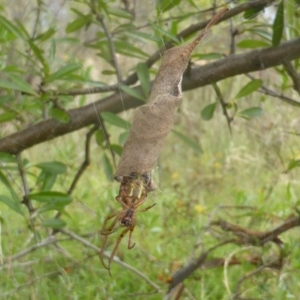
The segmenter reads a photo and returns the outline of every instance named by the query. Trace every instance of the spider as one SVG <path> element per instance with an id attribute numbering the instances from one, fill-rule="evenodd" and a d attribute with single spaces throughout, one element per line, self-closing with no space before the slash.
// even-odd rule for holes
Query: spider
<path id="1" fill-rule="evenodd" d="M 129 230 L 128 249 L 132 249 L 136 244 L 132 244 L 132 236 L 136 223 L 136 218 L 135 214 L 138 212 L 145 212 L 157 204 L 154 204 L 144 209 L 138 210 L 136 209 L 144 203 L 147 198 L 148 193 L 156 189 L 151 179 L 151 175 L 147 174 L 140 175 L 136 173 L 133 173 L 128 176 L 123 176 L 117 179 L 121 181 L 119 193 L 116 199 L 122 206 L 123 209 L 110 215 L 106 218 L 100 231 L 100 234 L 104 236 L 103 243 L 99 254 L 101 262 L 106 269 L 110 271 L 110 265 L 114 257 L 120 243 L 122 239 Z M 125 227 L 119 236 L 109 259 L 108 265 L 106 266 L 103 260 L 104 251 L 106 244 L 109 235 L 115 231 L 114 229 L 119 220 L 121 226 Z M 113 219 L 112 223 L 107 227 L 107 222 L 112 219 Z"/>

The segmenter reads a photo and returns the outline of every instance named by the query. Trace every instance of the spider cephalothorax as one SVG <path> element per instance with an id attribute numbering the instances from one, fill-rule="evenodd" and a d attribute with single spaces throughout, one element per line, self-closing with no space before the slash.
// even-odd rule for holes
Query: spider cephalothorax
<path id="1" fill-rule="evenodd" d="M 104 238 L 100 253 L 100 258 L 105 268 L 109 269 L 112 260 L 122 239 L 129 230 L 128 248 L 130 249 L 133 248 L 135 244 L 132 244 L 131 240 L 133 231 L 136 223 L 136 218 L 135 213 L 140 212 L 146 211 L 154 206 L 154 204 L 146 208 L 141 210 L 137 210 L 138 207 L 144 203 L 147 197 L 148 193 L 154 190 L 155 186 L 151 179 L 151 174 L 144 174 L 140 175 L 136 173 L 133 173 L 128 176 L 123 176 L 117 180 L 122 182 L 121 183 L 118 196 L 117 195 L 116 200 L 121 204 L 123 209 L 108 216 L 105 220 L 100 233 Z M 114 229 L 119 220 L 121 226 L 125 227 L 121 233 L 113 250 L 110 257 L 108 266 L 104 265 L 103 257 L 105 246 L 109 235 L 114 232 Z M 106 227 L 107 222 L 113 218 L 114 218 L 110 226 Z"/>

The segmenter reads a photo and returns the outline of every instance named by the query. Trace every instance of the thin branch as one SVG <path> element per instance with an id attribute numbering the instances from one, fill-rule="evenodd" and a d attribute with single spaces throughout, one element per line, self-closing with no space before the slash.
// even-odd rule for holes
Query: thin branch
<path id="1" fill-rule="evenodd" d="M 233 295 L 230 299 L 235 300 L 233 299 L 238 299 L 239 295 L 243 294 L 241 293 L 243 292 L 239 292 L 239 290 L 243 282 L 253 276 L 260 272 L 266 268 L 270 268 L 275 262 L 276 264 L 277 259 L 276 259 L 262 265 L 256 269 L 244 276 L 239 280 L 236 286 L 235 291 Z"/>
<path id="2" fill-rule="evenodd" d="M 220 226 L 222 230 L 231 232 L 238 237 L 240 242 L 244 244 L 251 244 L 255 246 L 261 246 L 265 244 L 270 241 L 271 241 L 280 246 L 284 243 L 281 240 L 278 236 L 283 233 L 295 227 L 300 226 L 300 216 L 294 216 L 289 218 L 284 222 L 280 225 L 269 231 L 263 232 L 247 229 L 235 224 L 232 224 L 224 220 L 220 219 L 221 220 L 211 222 L 211 225 Z"/>
<path id="3" fill-rule="evenodd" d="M 223 114 L 225 116 L 230 133 L 232 136 L 232 132 L 231 123 L 233 120 L 233 118 L 229 116 L 227 109 L 227 105 L 225 101 L 224 100 L 223 96 L 217 84 L 215 83 L 212 84 L 212 85 L 217 95 L 217 97 L 220 103 L 222 108 Z"/>
<path id="4" fill-rule="evenodd" d="M 119 259 L 115 257 L 114 256 L 113 261 L 120 265 L 126 269 L 127 269 L 134 273 L 144 280 L 151 286 L 159 293 L 161 292 L 161 288 L 155 283 L 149 279 L 146 275 L 133 267 L 123 262 Z M 75 240 L 76 240 L 88 247 L 94 250 L 98 253 L 100 253 L 100 248 L 99 248 L 85 239 L 70 231 L 66 229 L 60 229 L 59 231 Z M 110 256 L 110 254 L 104 252 L 104 254 L 108 259 Z"/>
<path id="5" fill-rule="evenodd" d="M 26 249 L 25 249 L 18 253 L 9 257 L 4 260 L 4 265 L 12 262 L 13 261 L 18 259 L 38 249 L 54 243 L 58 241 L 57 240 L 55 236 L 50 236 L 44 240 L 43 241 L 32 246 Z"/>
<path id="6" fill-rule="evenodd" d="M 116 71 L 117 75 L 118 82 L 118 86 L 120 86 L 122 82 L 122 78 L 121 73 L 116 55 L 115 48 L 112 39 L 112 37 L 104 21 L 102 16 L 98 15 L 97 16 L 97 20 L 99 21 L 103 28 L 105 34 L 107 38 L 108 43 L 111 57 L 112 63 Z"/>
<path id="7" fill-rule="evenodd" d="M 54 119 L 48 119 L 32 126 L 0 139 L 0 151 L 15 154 L 34 145 L 50 140 L 57 137 L 80 129 L 89 125 L 97 123 L 99 119 L 99 113 L 106 111 L 117 113 L 131 108 L 139 106 L 143 104 L 140 100 L 136 99 L 125 93 L 120 94 L 118 93 L 83 107 L 69 110 L 70 121 L 66 124 L 61 123 Z M 276 47 L 265 48 L 260 50 L 256 50 L 238 55 L 232 55 L 228 57 L 206 65 L 191 68 L 189 77 L 184 76 L 182 86 L 184 91 L 201 87 L 231 77 L 249 72 L 258 71 L 279 65 L 284 60 L 291 60 L 300 58 L 300 38 L 284 43 Z M 134 90 L 142 93 L 142 88 L 139 86 L 134 88 Z"/>
<path id="8" fill-rule="evenodd" d="M 262 85 L 259 90 L 259 92 L 263 93 L 263 94 L 272 96 L 273 97 L 281 99 L 284 102 L 295 107 L 300 107 L 300 102 L 297 101 L 282 94 L 280 94 L 270 89 L 263 85 Z M 251 80 L 255 79 L 255 77 L 249 74 L 245 74 L 248 78 L 253 79 Z"/>
<path id="9" fill-rule="evenodd" d="M 77 183 L 82 175 L 86 169 L 90 164 L 90 142 L 93 135 L 98 129 L 99 127 L 98 123 L 96 126 L 95 124 L 87 134 L 86 136 L 85 149 L 85 158 L 80 167 L 73 180 L 69 189 L 67 193 L 70 194 L 72 193 L 75 188 Z"/>
<path id="10" fill-rule="evenodd" d="M 216 249 L 224 245 L 235 242 L 235 240 L 231 239 L 230 240 L 226 240 L 212 247 L 206 251 L 201 253 L 198 258 L 194 260 L 190 260 L 185 266 L 180 269 L 176 271 L 174 275 L 172 275 L 172 279 L 168 289 L 168 294 L 179 284 L 181 283 L 187 278 L 197 269 L 202 266 L 206 259 L 209 254 Z"/>
<path id="11" fill-rule="evenodd" d="M 18 167 L 21 179 L 22 179 L 24 194 L 22 203 L 26 206 L 28 210 L 31 217 L 31 222 L 33 222 L 33 221 L 32 217 L 35 210 L 35 209 L 32 204 L 33 203 L 29 200 L 28 196 L 30 193 L 30 191 L 27 179 L 26 174 L 24 170 L 23 165 L 21 153 L 19 153 L 16 155 Z"/>
<path id="12" fill-rule="evenodd" d="M 105 23 L 103 16 L 98 12 L 95 4 L 94 1 L 91 1 L 90 5 L 91 11 L 96 17 L 96 19 L 101 25 L 104 31 L 105 36 L 106 36 L 110 53 L 111 57 L 111 62 L 116 71 L 117 75 L 118 84 L 119 86 L 122 82 L 122 79 L 121 72 L 119 67 L 115 49 L 112 36 Z"/>

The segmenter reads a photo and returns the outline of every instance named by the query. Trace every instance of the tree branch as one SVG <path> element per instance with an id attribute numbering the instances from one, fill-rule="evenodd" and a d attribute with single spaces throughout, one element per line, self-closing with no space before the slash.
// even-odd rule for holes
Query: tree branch
<path id="1" fill-rule="evenodd" d="M 64 125 L 53 119 L 46 120 L 18 132 L 5 137 L 0 140 L 0 151 L 14 154 L 38 144 L 57 137 L 80 129 L 99 121 L 99 113 L 106 111 L 117 113 L 142 105 L 144 103 L 124 93 L 118 93 L 80 108 L 69 110 L 70 122 Z M 234 55 L 203 66 L 198 66 L 190 70 L 189 76 L 184 75 L 182 87 L 184 91 L 201 87 L 231 77 L 249 72 L 259 71 L 279 65 L 284 60 L 289 61 L 300 58 L 300 37 L 291 41 L 284 43 L 277 47 L 272 47 L 248 52 L 244 54 Z M 141 93 L 141 86 L 134 88 Z"/>

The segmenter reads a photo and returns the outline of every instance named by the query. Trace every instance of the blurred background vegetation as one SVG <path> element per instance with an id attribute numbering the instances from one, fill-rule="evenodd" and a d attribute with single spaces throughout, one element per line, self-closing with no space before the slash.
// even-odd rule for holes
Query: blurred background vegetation
<path id="1" fill-rule="evenodd" d="M 160 61 L 154 61 L 149 70 L 144 62 L 171 40 L 175 44 L 184 43 L 176 36 L 191 25 L 210 19 L 214 12 L 225 5 L 232 9 L 251 3 L 247 1 L 174 0 L 146 1 L 114 0 L 50 1 L 1 1 L 0 5 L 0 211 L 1 215 L 0 250 L 0 299 L 154 299 L 190 299 L 300 299 L 299 228 L 285 228 L 275 239 L 263 244 L 252 242 L 246 238 L 260 238 L 255 234 L 271 231 L 299 215 L 299 112 L 300 79 L 298 58 L 290 62 L 278 62 L 278 66 L 248 74 L 243 74 L 183 93 L 184 99 L 175 120 L 174 130 L 168 138 L 153 176 L 159 188 L 149 195 L 148 204 L 157 203 L 153 209 L 139 215 L 133 238 L 137 246 L 128 251 L 126 237 L 118 249 L 116 261 L 112 263 L 110 276 L 99 260 L 98 251 L 102 242 L 99 231 L 107 215 L 121 208 L 114 199 L 120 186 L 111 179 L 135 111 L 130 108 L 140 105 L 146 100 Z M 257 1 L 258 5 L 242 10 L 233 17 L 215 26 L 193 54 L 190 67 L 206 65 L 228 56 L 280 45 L 286 41 L 299 40 L 300 20 L 299 1 Z M 90 104 L 95 105 L 95 121 L 47 138 L 41 142 L 37 139 L 27 146 L 26 134 L 33 128 L 42 136 L 50 133 L 42 130 L 43 122 L 52 119 L 56 127 L 73 123 L 72 109 L 85 108 Z M 205 258 L 177 289 L 167 292 L 176 273 L 205 253 Z M 5 147 L 5 142 L 18 134 L 21 151 Z M 118 115 L 109 102 L 109 95 L 116 95 L 123 108 Z M 117 232 L 110 235 L 106 255 L 113 248 L 118 236 Z M 221 220 L 240 226 L 236 231 L 220 226 Z M 136 72 L 138 80 L 126 85 L 126 79 Z M 98 110 L 95 103 L 108 103 L 108 109 Z M 91 140 L 86 144 L 87 133 L 91 132 Z"/>

